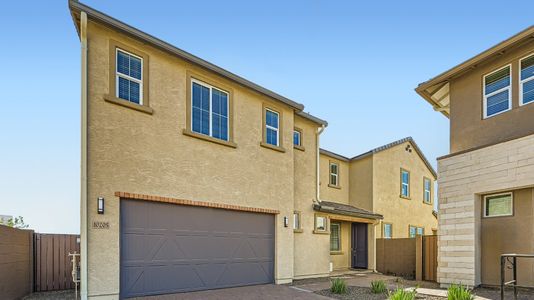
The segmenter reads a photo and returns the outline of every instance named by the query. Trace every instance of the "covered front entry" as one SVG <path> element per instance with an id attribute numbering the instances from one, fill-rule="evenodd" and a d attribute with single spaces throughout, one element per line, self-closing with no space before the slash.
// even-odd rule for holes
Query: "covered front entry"
<path id="1" fill-rule="evenodd" d="M 229 210 L 205 207 L 187 206 L 138 200 L 121 199 L 120 216 L 120 294 L 123 298 L 231 287 L 270 283 L 274 283 L 274 242 L 275 226 L 274 215 Z"/>
<path id="2" fill-rule="evenodd" d="M 368 269 L 368 232 L 367 223 L 361 223 L 353 222 L 351 228 L 351 267 L 359 269 Z"/>

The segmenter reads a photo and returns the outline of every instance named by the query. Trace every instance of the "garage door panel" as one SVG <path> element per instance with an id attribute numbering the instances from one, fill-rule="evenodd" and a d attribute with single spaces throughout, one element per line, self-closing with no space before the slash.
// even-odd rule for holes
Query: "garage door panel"
<path id="1" fill-rule="evenodd" d="M 181 292 L 256 284 L 270 283 L 274 282 L 274 215 L 232 211 L 219 209 L 187 206 L 122 199 L 121 207 L 121 297 L 129 297 Z"/>

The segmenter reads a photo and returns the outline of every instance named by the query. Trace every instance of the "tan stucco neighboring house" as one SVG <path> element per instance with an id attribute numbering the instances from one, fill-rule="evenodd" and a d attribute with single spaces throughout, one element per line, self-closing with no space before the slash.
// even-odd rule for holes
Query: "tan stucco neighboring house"
<path id="1" fill-rule="evenodd" d="M 419 85 L 415 90 L 438 111 L 450 119 L 450 153 L 438 159 L 439 183 L 439 200 L 438 281 L 445 286 L 455 282 L 470 285 L 500 285 L 500 255 L 507 253 L 534 253 L 534 44 L 534 25 L 523 31 L 451 69 Z M 528 260 L 518 259 L 518 283 L 524 285 L 534 281 L 534 263 Z M 511 270 L 506 269 L 507 280 L 511 280 Z"/>
<path id="2" fill-rule="evenodd" d="M 351 237 L 336 238 L 340 250 L 349 253 L 348 242 L 353 250 L 345 266 L 375 270 L 375 228 L 380 225 L 381 215 L 348 203 L 340 205 L 321 200 L 319 185 L 319 136 L 328 123 L 303 111 L 303 105 L 273 92 L 76 1 L 68 2 L 81 45 L 81 299 L 113 299 L 266 283 L 287 283 L 297 278 L 328 276 L 333 268 L 331 228 L 333 220 L 340 220 L 352 228 Z"/>
<path id="3" fill-rule="evenodd" d="M 431 235 L 436 233 L 438 224 L 434 209 L 434 184 L 436 180 L 436 173 L 420 149 L 412 138 L 408 137 L 374 149 L 360 155 L 350 158 L 332 152 L 324 149 L 320 150 L 320 177 L 321 200 L 353 206 L 382 215 L 383 217 L 376 229 L 376 238 L 406 238 L 418 235 Z M 350 262 L 350 257 L 345 251 L 331 251 L 334 268 L 345 268 Z M 341 240 L 347 240 L 350 234 L 349 225 L 340 220 L 334 218 L 331 224 L 339 224 Z"/>

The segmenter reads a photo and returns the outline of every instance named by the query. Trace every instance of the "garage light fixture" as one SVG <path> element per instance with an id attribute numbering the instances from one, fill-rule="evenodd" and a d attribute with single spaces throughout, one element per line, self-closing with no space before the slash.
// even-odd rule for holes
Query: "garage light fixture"
<path id="1" fill-rule="evenodd" d="M 97 204 L 97 210 L 98 214 L 104 214 L 104 198 L 102 197 L 98 197 Z"/>

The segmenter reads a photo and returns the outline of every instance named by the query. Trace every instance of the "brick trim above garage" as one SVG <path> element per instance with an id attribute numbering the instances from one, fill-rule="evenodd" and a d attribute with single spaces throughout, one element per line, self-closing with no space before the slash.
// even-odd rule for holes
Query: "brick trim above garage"
<path id="1" fill-rule="evenodd" d="M 259 208 L 242 206 L 208 202 L 179 199 L 175 198 L 158 196 L 141 194 L 137 194 L 125 192 L 120 192 L 118 191 L 114 193 L 116 197 L 148 201 L 168 203 L 180 205 L 192 206 L 207 207 L 223 209 L 229 210 L 250 212 L 270 214 L 278 214 L 281 213 L 277 210 L 268 209 L 264 208 Z"/>

